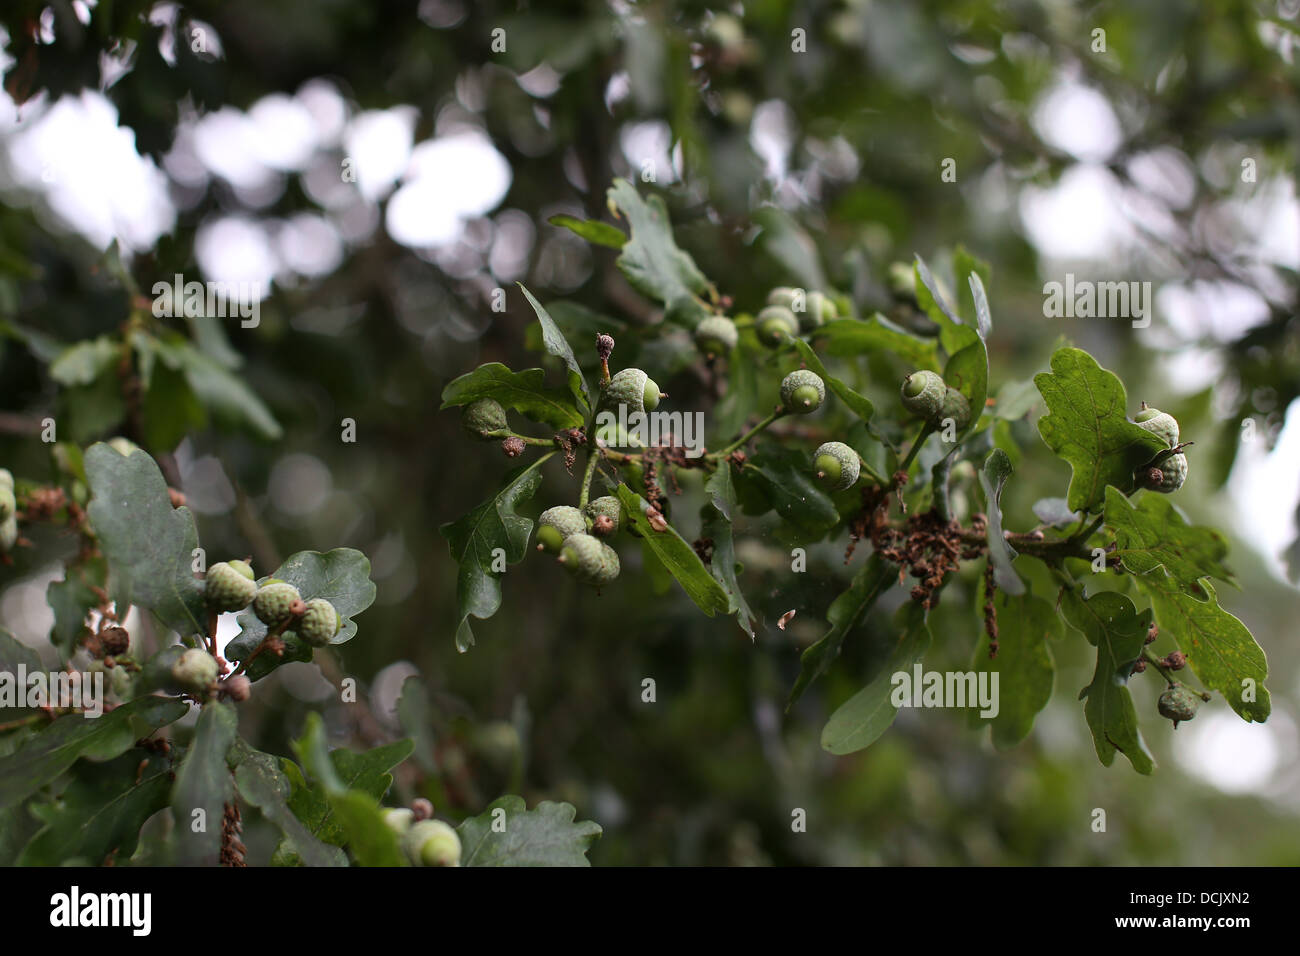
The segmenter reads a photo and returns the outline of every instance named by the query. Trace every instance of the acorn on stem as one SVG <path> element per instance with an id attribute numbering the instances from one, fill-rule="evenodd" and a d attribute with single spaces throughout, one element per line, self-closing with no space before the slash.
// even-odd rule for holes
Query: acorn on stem
<path id="1" fill-rule="evenodd" d="M 572 535 L 587 532 L 587 523 L 581 511 L 571 506 L 555 506 L 542 512 L 538 520 L 537 549 L 554 553 L 558 553 L 566 539 Z"/>
<path id="2" fill-rule="evenodd" d="M 583 512 L 590 526 L 590 533 L 596 536 L 607 536 L 616 532 L 621 525 L 622 505 L 618 498 L 608 495 L 593 499 L 584 507 Z"/>
<path id="3" fill-rule="evenodd" d="M 694 341 L 701 352 L 710 357 L 728 355 L 736 346 L 739 336 L 734 322 L 726 316 L 714 315 L 702 320 L 696 327 L 694 333 Z"/>
<path id="4" fill-rule="evenodd" d="M 314 647 L 322 647 L 330 643 L 340 629 L 341 622 L 339 614 L 331 602 L 323 598 L 315 598 L 306 602 L 306 607 L 294 630 L 301 638 Z"/>
<path id="5" fill-rule="evenodd" d="M 952 420 L 957 431 L 963 430 L 969 423 L 971 419 L 971 410 L 968 399 L 959 391 L 951 387 L 946 387 L 942 406 L 933 420 L 933 424 L 937 427 L 945 427 L 948 420 Z"/>
<path id="6" fill-rule="evenodd" d="M 204 577 L 205 600 L 212 609 L 221 612 L 231 612 L 240 610 L 248 606 L 256 596 L 258 589 L 251 566 L 241 559 L 228 562 L 220 562 L 211 566 Z"/>
<path id="7" fill-rule="evenodd" d="M 643 370 L 636 368 L 626 368 L 613 375 L 605 392 L 605 400 L 609 405 L 625 405 L 635 412 L 649 411 L 655 409 L 664 395 L 653 380 Z"/>
<path id="8" fill-rule="evenodd" d="M 1173 721 L 1175 730 L 1179 722 L 1193 719 L 1203 699 L 1198 694 L 1181 684 L 1175 684 L 1166 688 L 1159 697 L 1158 704 L 1158 710 L 1161 715 Z"/>
<path id="9" fill-rule="evenodd" d="M 296 587 L 278 579 L 269 579 L 258 590 L 252 602 L 254 613 L 267 627 L 274 627 L 287 621 L 295 616 L 295 608 L 302 603 L 300 593 Z"/>
<path id="10" fill-rule="evenodd" d="M 807 369 L 798 369 L 790 373 L 783 379 L 780 389 L 783 406 L 787 412 L 795 414 L 807 414 L 813 412 L 823 404 L 825 397 L 825 384 L 819 375 Z"/>
<path id="11" fill-rule="evenodd" d="M 763 344 L 770 348 L 777 348 L 799 334 L 799 323 L 793 312 L 784 306 L 772 305 L 761 310 L 756 317 L 755 322 L 758 337 Z"/>
<path id="12" fill-rule="evenodd" d="M 462 413 L 461 422 L 466 433 L 477 440 L 492 441 L 499 437 L 498 432 L 509 429 L 505 411 L 502 405 L 493 398 L 483 398 L 466 405 Z"/>
<path id="13" fill-rule="evenodd" d="M 817 448 L 813 456 L 813 464 L 817 479 L 828 486 L 834 491 L 845 490 L 857 482 L 860 472 L 860 459 L 856 452 L 846 444 L 837 441 L 825 442 Z"/>
<path id="14" fill-rule="evenodd" d="M 1170 448 L 1177 446 L 1179 442 L 1179 424 L 1173 416 L 1149 406 L 1142 401 L 1140 411 L 1135 415 L 1134 420 L 1140 427 L 1156 435 L 1164 440 Z"/>
<path id="15" fill-rule="evenodd" d="M 582 533 L 569 536 L 564 542 L 558 559 L 568 571 L 584 583 L 598 586 L 614 580 L 620 572 L 620 562 L 613 548 L 591 535 Z"/>
<path id="16" fill-rule="evenodd" d="M 947 386 L 940 374 L 927 370 L 919 370 L 904 378 L 901 389 L 901 401 L 905 409 L 927 420 L 933 419 L 942 409 Z"/>

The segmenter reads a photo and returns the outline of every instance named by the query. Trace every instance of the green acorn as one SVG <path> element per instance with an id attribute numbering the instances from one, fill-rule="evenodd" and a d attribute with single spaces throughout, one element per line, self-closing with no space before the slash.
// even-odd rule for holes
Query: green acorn
<path id="1" fill-rule="evenodd" d="M 738 342 L 738 332 L 734 323 L 730 318 L 718 315 L 712 315 L 701 321 L 695 329 L 694 340 L 699 350 L 708 356 L 724 356 L 729 354 Z"/>
<path id="2" fill-rule="evenodd" d="M 768 294 L 766 304 L 770 306 L 779 306 L 793 312 L 795 303 L 806 298 L 804 290 L 792 287 L 783 286 L 774 288 Z"/>
<path id="3" fill-rule="evenodd" d="M 971 411 L 969 402 L 965 396 L 957 390 L 951 387 L 946 387 L 942 406 L 932 422 L 938 428 L 943 428 L 948 420 L 952 420 L 957 431 L 961 431 L 969 424 L 971 417 Z"/>
<path id="4" fill-rule="evenodd" d="M 216 682 L 219 670 L 216 660 L 206 651 L 196 648 L 191 648 L 184 651 L 171 667 L 171 678 L 180 689 L 196 694 L 204 692 Z"/>
<path id="5" fill-rule="evenodd" d="M 1203 701 L 1200 696 L 1181 684 L 1176 684 L 1167 688 L 1160 696 L 1158 702 L 1158 710 L 1161 715 L 1174 722 L 1175 729 L 1179 722 L 1190 720 L 1194 718 L 1198 708 Z"/>
<path id="6" fill-rule="evenodd" d="M 1188 462 L 1186 456 L 1180 452 L 1166 458 L 1158 464 L 1151 464 L 1138 469 L 1136 476 L 1138 487 L 1164 494 L 1170 494 L 1180 489 L 1185 482 L 1188 472 Z"/>
<path id="7" fill-rule="evenodd" d="M 314 647 L 321 647 L 328 644 L 338 632 L 341 625 L 340 616 L 330 601 L 322 598 L 315 598 L 306 602 L 306 607 L 294 629 L 298 636 Z"/>
<path id="8" fill-rule="evenodd" d="M 1173 416 L 1154 408 L 1148 407 L 1144 401 L 1140 410 L 1135 416 L 1134 420 L 1139 426 L 1163 439 L 1170 448 L 1175 447 L 1179 442 L 1179 424 Z"/>
<path id="9" fill-rule="evenodd" d="M 777 348 L 799 333 L 799 323 L 793 312 L 783 306 L 772 305 L 765 308 L 758 313 L 755 320 L 757 335 L 761 342 L 769 348 Z"/>
<path id="10" fill-rule="evenodd" d="M 922 370 L 911 373 L 904 381 L 901 388 L 901 400 L 904 407 L 910 412 L 928 420 L 934 418 L 942 409 L 947 386 L 939 374 L 928 370 Z"/>
<path id="11" fill-rule="evenodd" d="M 663 396 L 655 382 L 649 378 L 645 372 L 636 368 L 626 368 L 613 375 L 605 392 L 605 402 L 611 406 L 625 405 L 635 412 L 654 410 Z"/>
<path id="12" fill-rule="evenodd" d="M 825 397 L 825 384 L 817 374 L 807 369 L 798 369 L 790 373 L 783 379 L 780 389 L 783 405 L 786 411 L 795 414 L 807 414 L 813 412 L 823 404 Z"/>
<path id="13" fill-rule="evenodd" d="M 585 583 L 597 586 L 613 581 L 620 573 L 620 563 L 616 552 L 610 547 L 591 535 L 583 533 L 571 535 L 565 540 L 558 559 L 569 572 Z"/>
<path id="14" fill-rule="evenodd" d="M 210 608 L 222 612 L 231 612 L 240 610 L 246 607 L 252 602 L 258 591 L 253 572 L 248 563 L 240 559 L 229 562 L 220 562 L 211 566 L 205 575 L 205 599 Z"/>
<path id="15" fill-rule="evenodd" d="M 130 696 L 134 681 L 131 673 L 123 666 L 115 666 L 110 673 L 110 685 L 113 692 L 120 700 L 126 700 Z"/>
<path id="16" fill-rule="evenodd" d="M 404 835 L 414 824 L 414 812 L 408 808 L 386 808 L 381 811 L 383 822 L 398 836 Z"/>
<path id="17" fill-rule="evenodd" d="M 815 291 L 807 295 L 804 311 L 796 313 L 803 331 L 810 331 L 837 317 L 837 311 L 834 302 L 823 293 Z"/>
<path id="18" fill-rule="evenodd" d="M 16 500 L 14 492 L 14 482 L 12 474 L 6 469 L 0 468 L 0 522 L 6 521 L 16 513 Z"/>
<path id="19" fill-rule="evenodd" d="M 606 495 L 592 500 L 585 507 L 583 512 L 591 524 L 591 534 L 598 536 L 606 536 L 611 535 L 619 529 L 621 523 L 622 505 L 618 498 Z M 605 527 L 603 522 L 598 525 L 596 520 L 602 517 L 608 518 L 611 526 Z"/>
<path id="20" fill-rule="evenodd" d="M 401 840 L 402 847 L 411 863 L 416 866 L 459 866 L 462 846 L 459 837 L 454 828 L 441 821 L 428 819 L 413 823 L 404 833 Z"/>
<path id="21" fill-rule="evenodd" d="M 572 535 L 586 532 L 587 525 L 583 515 L 577 508 L 570 506 L 554 506 L 544 511 L 538 518 L 537 549 L 554 553 L 559 551 L 564 541 Z"/>
<path id="22" fill-rule="evenodd" d="M 279 579 L 270 579 L 258 589 L 252 603 L 255 616 L 269 627 L 274 627 L 291 619 L 294 615 L 293 609 L 295 602 L 301 602 L 301 595 L 297 588 Z"/>
<path id="23" fill-rule="evenodd" d="M 19 529 L 16 514 L 11 514 L 8 518 L 0 522 L 0 553 L 5 553 L 11 551 L 15 545 L 19 536 Z"/>
<path id="24" fill-rule="evenodd" d="M 914 268 L 910 263 L 900 262 L 891 263 L 888 269 L 887 278 L 887 284 L 892 294 L 899 299 L 915 301 L 916 297 L 916 281 Z"/>
<path id="25" fill-rule="evenodd" d="M 857 482 L 860 472 L 860 458 L 854 450 L 842 442 L 833 441 L 824 443 L 817 448 L 813 456 L 813 464 L 817 479 L 836 491 L 847 489 Z"/>
<path id="26" fill-rule="evenodd" d="M 462 412 L 461 423 L 465 431 L 473 438 L 484 441 L 492 441 L 501 436 L 492 434 L 509 428 L 505 411 L 501 404 L 492 398 L 483 398 L 466 405 Z"/>

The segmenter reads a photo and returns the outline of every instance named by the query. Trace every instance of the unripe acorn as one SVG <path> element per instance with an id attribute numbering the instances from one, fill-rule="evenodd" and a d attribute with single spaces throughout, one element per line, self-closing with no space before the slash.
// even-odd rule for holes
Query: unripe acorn
<path id="1" fill-rule="evenodd" d="M 1135 424 L 1165 440 L 1169 448 L 1175 447 L 1179 442 L 1179 424 L 1173 416 L 1154 408 L 1149 407 L 1143 401 L 1141 409 L 1134 418 Z"/>
<path id="2" fill-rule="evenodd" d="M 957 431 L 961 431 L 969 424 L 971 417 L 971 411 L 969 402 L 965 396 L 957 390 L 951 387 L 946 387 L 942 406 L 932 422 L 937 427 L 944 427 L 947 420 L 951 419 Z"/>
<path id="3" fill-rule="evenodd" d="M 301 595 L 296 587 L 278 579 L 270 579 L 259 588 L 252 602 L 255 615 L 270 628 L 285 622 L 292 618 L 294 604 L 301 601 Z"/>
<path id="4" fill-rule="evenodd" d="M 799 323 L 793 312 L 783 306 L 768 306 L 759 312 L 755 320 L 757 335 L 761 342 L 769 348 L 777 348 L 799 333 Z"/>
<path id="5" fill-rule="evenodd" d="M 181 689 L 194 693 L 203 693 L 217 680 L 219 670 L 216 660 L 206 651 L 196 648 L 191 648 L 184 651 L 171 667 L 171 677 Z"/>
<path id="6" fill-rule="evenodd" d="M 222 612 L 231 612 L 240 610 L 246 607 L 252 602 L 258 591 L 253 572 L 248 563 L 240 559 L 229 562 L 220 562 L 211 566 L 205 576 L 205 599 L 210 608 Z"/>
<path id="7" fill-rule="evenodd" d="M 554 553 L 559 551 L 565 540 L 572 535 L 586 532 L 587 526 L 584 516 L 577 508 L 570 506 L 555 506 L 544 511 L 539 517 L 536 539 L 538 544 L 538 549 Z"/>
<path id="8" fill-rule="evenodd" d="M 124 457 L 130 457 L 135 451 L 139 450 L 139 445 L 124 437 L 118 436 L 107 441 L 107 444 Z"/>
<path id="9" fill-rule="evenodd" d="M 7 469 L 0 469 L 0 522 L 6 521 L 16 514 L 16 498 L 14 492 L 14 483 L 12 475 Z"/>
<path id="10" fill-rule="evenodd" d="M 17 542 L 19 535 L 19 529 L 16 514 L 12 514 L 7 518 L 0 522 L 0 553 L 5 553 L 11 551 Z"/>
<path id="11" fill-rule="evenodd" d="M 501 404 L 492 398 L 483 398 L 466 405 L 462 413 L 461 423 L 464 429 L 471 437 L 484 441 L 493 441 L 499 436 L 491 433 L 507 429 L 508 425 L 505 411 Z"/>
<path id="12" fill-rule="evenodd" d="M 901 402 L 908 411 L 927 420 L 933 419 L 942 409 L 947 387 L 942 377 L 933 371 L 919 370 L 909 375 L 904 381 L 901 388 Z"/>
<path id="13" fill-rule="evenodd" d="M 1156 465 L 1145 466 L 1137 472 L 1137 485 L 1142 488 L 1164 494 L 1170 494 L 1180 489 L 1185 482 L 1188 472 L 1188 462 L 1184 453 L 1175 453 Z"/>
<path id="14" fill-rule="evenodd" d="M 328 644 L 338 632 L 341 624 L 340 616 L 331 602 L 323 598 L 314 598 L 306 603 L 306 608 L 294 628 L 299 637 L 314 647 L 322 647 Z"/>
<path id="15" fill-rule="evenodd" d="M 1200 696 L 1183 685 L 1177 684 L 1167 688 L 1160 696 L 1158 702 L 1158 710 L 1161 715 L 1173 721 L 1176 728 L 1179 722 L 1193 719 L 1202 701 Z"/>
<path id="16" fill-rule="evenodd" d="M 915 300 L 916 296 L 916 284 L 914 267 L 910 264 L 901 261 L 892 263 L 889 267 L 887 275 L 887 283 L 892 294 L 897 298 Z"/>
<path id="17" fill-rule="evenodd" d="M 818 480 L 829 486 L 834 491 L 845 490 L 857 482 L 860 472 L 860 461 L 856 452 L 843 442 L 825 442 L 815 450 L 813 457 L 813 464 Z"/>
<path id="18" fill-rule="evenodd" d="M 618 498 L 611 496 L 603 496 L 592 500 L 584 507 L 584 514 L 591 523 L 591 533 L 598 536 L 614 534 L 621 524 L 622 505 Z M 601 531 L 596 522 L 599 517 L 609 518 L 610 526 Z"/>
<path id="19" fill-rule="evenodd" d="M 702 320 L 695 329 L 694 340 L 700 351 L 709 356 L 727 355 L 734 349 L 738 341 L 738 332 L 734 323 L 729 317 L 713 315 Z"/>
<path id="20" fill-rule="evenodd" d="M 616 551 L 593 536 L 584 533 L 572 535 L 565 540 L 558 559 L 568 571 L 584 583 L 598 586 L 613 581 L 620 573 L 620 564 Z"/>
<path id="21" fill-rule="evenodd" d="M 612 405 L 626 405 L 634 412 L 653 410 L 658 405 L 662 395 L 656 383 L 641 369 L 626 368 L 613 375 L 605 392 L 605 403 Z"/>
<path id="22" fill-rule="evenodd" d="M 792 287 L 783 286 L 774 288 L 768 294 L 766 304 L 770 306 L 780 306 L 793 312 L 794 305 L 797 299 L 804 297 L 803 290 Z"/>
<path id="23" fill-rule="evenodd" d="M 381 815 L 384 822 L 395 834 L 402 836 L 411 828 L 415 821 L 413 809 L 405 808 L 386 808 L 381 811 Z"/>
<path id="24" fill-rule="evenodd" d="M 807 294 L 804 311 L 796 313 L 802 330 L 808 332 L 837 317 L 837 311 L 834 302 L 823 293 L 815 291 Z"/>
<path id="25" fill-rule="evenodd" d="M 823 404 L 825 397 L 825 384 L 819 375 L 807 369 L 798 369 L 788 374 L 782 381 L 780 391 L 784 408 L 788 412 L 796 414 L 805 414 L 813 412 Z"/>
<path id="26" fill-rule="evenodd" d="M 436 820 L 422 820 L 411 825 L 402 836 L 402 848 L 414 866 L 458 866 L 461 854 L 461 842 L 455 830 L 446 823 Z"/>

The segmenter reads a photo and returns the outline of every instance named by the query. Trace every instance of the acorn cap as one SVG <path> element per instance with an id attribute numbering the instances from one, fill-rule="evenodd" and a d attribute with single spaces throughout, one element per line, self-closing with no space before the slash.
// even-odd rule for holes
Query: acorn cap
<path id="1" fill-rule="evenodd" d="M 857 482 L 860 472 L 860 460 L 858 454 L 850 447 L 842 442 L 832 441 L 821 444 L 813 454 L 814 471 L 819 481 L 828 486 L 834 491 L 845 490 Z"/>
<path id="2" fill-rule="evenodd" d="M 806 414 L 816 410 L 823 404 L 825 397 L 825 384 L 819 375 L 807 369 L 798 369 L 788 374 L 783 380 L 780 388 L 783 405 L 786 411 L 797 414 Z"/>

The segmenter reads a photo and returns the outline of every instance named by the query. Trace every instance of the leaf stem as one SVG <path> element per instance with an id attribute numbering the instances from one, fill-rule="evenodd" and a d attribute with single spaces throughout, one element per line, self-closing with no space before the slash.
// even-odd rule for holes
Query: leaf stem
<path id="1" fill-rule="evenodd" d="M 1155 668 L 1171 687 L 1177 685 L 1178 681 L 1171 677 L 1168 669 L 1161 664 L 1145 647 L 1143 650 L 1142 657 L 1149 665 Z"/>
<path id="2" fill-rule="evenodd" d="M 1081 531 L 1077 532 L 1066 540 L 1072 544 L 1086 541 L 1101 525 L 1104 520 L 1104 513 L 1098 515 L 1094 521 Z"/>
<path id="3" fill-rule="evenodd" d="M 518 434 L 509 429 L 500 429 L 483 433 L 487 438 L 494 439 L 504 439 L 513 438 L 518 439 L 525 444 L 550 447 L 554 445 L 554 439 L 540 438 Z"/>
<path id="4" fill-rule="evenodd" d="M 712 459 L 725 458 L 737 449 L 743 446 L 757 434 L 787 414 L 785 408 L 779 407 L 735 441 L 718 452 L 711 453 L 705 457 Z"/>
<path id="5" fill-rule="evenodd" d="M 927 422 L 923 427 L 909 450 L 908 454 L 899 466 L 898 471 L 906 473 L 918 454 L 925 441 L 934 430 L 934 426 Z"/>

